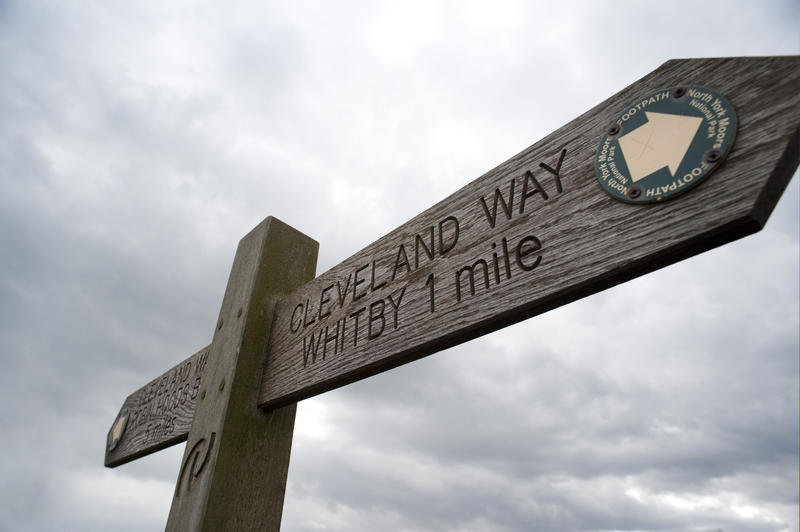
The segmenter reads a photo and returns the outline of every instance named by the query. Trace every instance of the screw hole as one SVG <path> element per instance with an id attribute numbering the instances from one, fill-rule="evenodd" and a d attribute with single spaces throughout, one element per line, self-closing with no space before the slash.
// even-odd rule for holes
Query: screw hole
<path id="1" fill-rule="evenodd" d="M 628 193 L 628 197 L 631 199 L 636 199 L 640 197 L 642 193 L 642 188 L 638 186 L 634 186 L 629 189 Z"/>
<path id="2" fill-rule="evenodd" d="M 722 158 L 722 153 L 718 150 L 710 150 L 704 154 L 703 159 L 706 163 L 712 164 L 717 162 Z"/>

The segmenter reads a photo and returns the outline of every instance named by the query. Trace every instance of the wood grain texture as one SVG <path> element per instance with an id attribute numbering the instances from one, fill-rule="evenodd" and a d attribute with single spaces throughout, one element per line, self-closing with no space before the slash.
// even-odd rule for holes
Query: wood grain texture
<path id="1" fill-rule="evenodd" d="M 240 241 L 224 295 L 192 424 L 177 480 L 166 529 L 170 531 L 205 531 L 278 530 L 280 526 L 296 409 L 295 403 L 265 414 L 256 407 L 260 381 L 276 299 L 314 277 L 318 246 L 316 242 L 270 216 Z"/>
<path id="2" fill-rule="evenodd" d="M 288 296 L 277 307 L 258 404 L 267 409 L 280 407 L 419 358 L 575 300 L 760 230 L 797 167 L 800 70 L 799 57 L 672 60 L 500 165 Z M 701 85 L 723 93 L 735 108 L 740 122 L 735 144 L 725 163 L 693 191 L 666 202 L 646 206 L 621 203 L 605 194 L 594 177 L 594 158 L 602 133 L 631 103 L 655 90 L 683 85 Z M 515 184 L 516 200 L 508 217 L 499 203 L 494 227 L 489 222 L 496 188 L 508 201 L 512 180 Z M 522 213 L 520 202 L 528 170 L 532 173 L 544 193 L 529 195 Z M 434 259 L 420 246 L 416 234 L 430 246 L 430 227 L 433 231 Z M 454 223 L 447 218 L 458 219 L 459 237 L 448 253 L 440 253 L 454 241 Z M 474 268 L 475 294 L 471 289 L 465 266 Z M 558 174 L 562 191 L 554 174 L 562 151 L 567 150 Z M 484 276 L 481 260 L 485 261 L 489 277 Z M 535 186 L 528 180 L 528 195 Z"/>
<path id="3" fill-rule="evenodd" d="M 127 397 L 119 411 L 127 409 L 129 413 L 127 426 L 117 446 L 110 453 L 106 447 L 105 467 L 114 467 L 181 442 L 186 441 L 191 426 L 198 394 L 201 386 L 210 346 L 206 346 L 188 358 Z"/>

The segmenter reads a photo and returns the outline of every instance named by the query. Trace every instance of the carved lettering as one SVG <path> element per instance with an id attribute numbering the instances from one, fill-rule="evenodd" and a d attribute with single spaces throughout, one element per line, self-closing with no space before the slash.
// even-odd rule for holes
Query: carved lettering
<path id="1" fill-rule="evenodd" d="M 477 288 L 481 287 L 481 278 L 483 289 L 488 291 L 492 286 L 492 279 L 495 287 L 505 280 L 510 280 L 512 276 L 511 261 L 507 240 L 504 236 L 501 241 L 502 247 L 503 271 L 505 279 L 501 275 L 500 256 L 496 250 L 498 245 L 492 242 L 491 266 L 484 258 L 479 258 L 470 265 L 466 265 L 456 270 L 455 277 L 456 302 L 461 302 L 463 298 L 462 291 L 468 288 L 470 296 L 475 296 Z M 542 255 L 538 254 L 533 258 L 534 254 L 542 249 L 542 244 L 539 238 L 533 235 L 529 235 L 520 239 L 515 248 L 514 262 L 519 269 L 525 272 L 535 269 L 542 262 Z"/>
<path id="2" fill-rule="evenodd" d="M 400 291 L 396 301 L 391 293 L 387 298 L 394 311 L 394 329 L 398 329 L 398 322 L 399 308 L 402 302 L 403 297 L 405 293 L 406 287 L 404 286 Z"/>
<path id="3" fill-rule="evenodd" d="M 470 294 L 475 295 L 475 275 L 474 277 L 475 270 L 478 266 L 482 266 L 482 270 L 486 289 L 489 290 L 489 273 L 487 264 L 484 259 L 479 259 L 470 266 L 465 266 L 456 271 L 456 285 L 457 301 L 461 302 L 461 275 L 465 273 L 468 275 Z"/>
<path id="4" fill-rule="evenodd" d="M 498 204 L 499 201 L 503 211 L 508 219 L 511 220 L 514 200 L 515 178 L 509 181 L 509 196 L 508 201 L 504 198 L 499 188 L 495 188 L 494 195 L 493 208 L 490 214 L 486 201 L 483 197 L 479 198 L 479 202 L 482 208 L 488 223 L 491 228 L 494 228 L 496 224 Z"/>
<path id="5" fill-rule="evenodd" d="M 174 426 L 175 409 L 185 407 L 186 403 L 195 400 L 208 355 L 208 349 L 204 349 L 200 353 L 151 382 L 135 394 L 128 423 L 128 432 L 135 433 L 141 431 L 144 439 L 153 441 L 168 435 L 172 431 L 164 428 Z"/>
<path id="6" fill-rule="evenodd" d="M 359 279 L 359 273 L 369 267 L 369 264 L 367 264 L 362 266 L 356 270 L 354 275 L 353 290 L 353 301 L 356 301 L 366 295 L 366 292 L 359 295 L 358 290 L 359 285 L 366 283 L 366 279 Z"/>
<path id="7" fill-rule="evenodd" d="M 340 323 L 338 320 L 335 324 L 335 332 L 329 334 L 329 329 L 333 329 L 330 325 L 325 327 L 325 338 L 323 346 L 323 353 L 322 357 L 324 361 L 327 351 L 327 347 L 330 341 L 334 341 L 334 354 L 338 354 L 339 338 L 339 331 Z"/>
<path id="8" fill-rule="evenodd" d="M 444 305 L 450 305 L 489 291 L 501 284 L 511 280 L 513 275 L 534 270 L 543 260 L 541 240 L 532 234 L 510 237 L 499 234 L 484 255 L 475 256 L 467 249 L 469 261 L 450 270 L 449 283 L 439 278 L 437 260 L 456 248 L 461 239 L 461 224 L 457 216 L 448 215 L 415 231 L 403 233 L 402 238 L 383 249 L 380 256 L 363 257 L 348 272 L 319 285 L 316 293 L 302 295 L 305 301 L 293 303 L 289 329 L 293 335 L 302 328 L 309 327 L 296 342 L 303 368 L 326 362 L 331 354 L 340 358 L 363 349 L 364 342 L 371 342 L 399 328 L 401 309 L 409 285 L 414 285 L 424 278 L 425 292 L 411 299 L 416 305 L 423 304 L 430 314 L 438 312 L 441 298 L 437 291 L 454 289 L 453 298 L 442 300 Z M 553 166 L 543 163 L 539 165 L 543 170 L 538 177 L 532 170 L 526 170 L 492 189 L 492 195 L 478 196 L 471 222 L 482 218 L 494 230 L 502 220 L 529 215 L 533 200 L 547 202 L 563 190 L 561 171 L 566 154 L 564 148 Z M 541 179 L 541 175 L 553 177 L 553 184 Z M 316 309 L 309 308 L 312 302 L 320 301 Z M 414 275 L 420 269 L 427 270 L 421 275 Z"/>
<path id="9" fill-rule="evenodd" d="M 303 363 L 305 368 L 308 364 L 309 355 L 312 363 L 316 361 L 317 354 L 321 341 L 323 331 L 319 329 L 316 339 L 313 333 L 303 338 Z"/>
<path id="10" fill-rule="evenodd" d="M 371 270 L 371 279 L 370 284 L 371 292 L 381 288 L 386 285 L 387 281 L 385 279 L 380 283 L 376 285 L 375 281 L 376 277 L 375 261 L 373 259 Z"/>
<path id="11" fill-rule="evenodd" d="M 432 225 L 429 229 L 429 245 L 425 243 L 425 242 L 419 234 L 415 235 L 415 241 L 414 245 L 415 255 L 415 269 L 419 268 L 420 247 L 432 262 L 435 254 L 434 241 L 434 228 Z"/>
<path id="12" fill-rule="evenodd" d="M 397 273 L 403 265 L 405 268 L 407 273 L 411 273 L 411 270 L 407 255 L 403 243 L 398 248 L 397 254 L 391 280 L 394 281 L 396 277 Z"/>
<path id="13" fill-rule="evenodd" d="M 212 432 L 209 439 L 202 438 L 197 441 L 186 456 L 181 467 L 179 477 L 177 481 L 174 497 L 179 498 L 181 491 L 181 487 L 186 476 L 186 472 L 190 471 L 186 483 L 185 493 L 189 493 L 205 469 L 215 442 L 216 437 L 216 433 Z M 187 468 L 191 461 L 191 467 Z"/>
<path id="14" fill-rule="evenodd" d="M 435 277 L 434 273 L 430 273 L 426 281 L 426 285 L 429 289 L 429 297 L 430 311 L 431 313 L 435 312 L 435 295 L 434 291 Z"/>
<path id="15" fill-rule="evenodd" d="M 383 331 L 385 327 L 385 321 L 384 314 L 385 304 L 382 298 L 370 304 L 369 309 L 368 332 L 368 338 L 371 340 L 377 338 Z M 373 330 L 373 325 L 376 321 L 380 320 L 380 327 L 375 326 Z"/>
<path id="16" fill-rule="evenodd" d="M 537 194 L 541 194 L 543 200 L 549 200 L 547 193 L 531 171 L 526 171 L 523 180 L 523 188 L 519 211 L 521 215 L 524 212 L 527 199 Z M 529 183 L 530 181 L 533 185 L 533 190 L 528 193 Z"/>
<path id="17" fill-rule="evenodd" d="M 354 318 L 355 323 L 354 326 L 354 333 L 353 337 L 354 337 L 353 345 L 356 346 L 358 345 L 358 337 L 359 321 L 359 317 L 362 313 L 366 311 L 366 307 L 363 307 L 352 313 L 349 317 Z"/>
<path id="18" fill-rule="evenodd" d="M 495 187 L 491 212 L 485 197 L 480 197 L 478 202 L 491 229 L 496 227 L 498 212 L 498 205 L 509 221 L 512 217 L 514 209 L 516 178 L 508 180 L 508 192 L 506 197 L 500 189 Z M 531 170 L 527 170 L 521 177 L 522 181 L 522 191 L 519 208 L 519 214 L 524 214 L 527 200 L 538 193 L 545 202 L 551 198 Z M 557 193 L 563 193 L 563 187 L 560 172 L 567 150 L 562 149 L 555 169 L 543 162 L 538 165 L 554 176 Z"/>
<path id="19" fill-rule="evenodd" d="M 439 222 L 439 251 L 441 255 L 444 255 L 453 249 L 458 241 L 459 235 L 459 222 L 457 218 L 453 216 L 448 216 Z M 449 225 L 452 236 L 450 241 L 445 241 L 445 224 Z"/>
<path id="20" fill-rule="evenodd" d="M 541 242 L 536 236 L 531 235 L 525 237 L 518 242 L 516 249 L 516 262 L 521 269 L 525 271 L 530 271 L 537 267 L 541 261 L 542 257 L 539 254 L 531 264 L 526 264 L 523 259 L 529 255 L 541 249 Z M 526 244 L 533 244 L 531 245 L 526 248 Z"/>
<path id="21" fill-rule="evenodd" d="M 563 189 L 560 174 L 561 167 L 567 153 L 567 149 L 565 147 L 561 152 L 555 169 L 546 164 L 541 162 L 539 166 L 554 175 L 557 189 L 558 193 L 562 193 Z"/>
<path id="22" fill-rule="evenodd" d="M 310 299 L 307 299 L 305 305 L 304 317 L 303 322 L 303 326 L 306 327 L 314 323 L 316 318 L 315 317 L 312 311 L 311 318 L 309 322 L 308 318 L 310 303 Z"/>
<path id="23" fill-rule="evenodd" d="M 338 296 L 339 308 L 343 308 L 347 292 L 348 291 L 352 276 L 350 273 L 346 279 L 346 283 L 343 290 L 341 287 L 341 283 L 337 279 L 337 284 L 336 282 Z"/>
<path id="24" fill-rule="evenodd" d="M 326 304 L 331 302 L 328 292 L 332 290 L 335 285 L 331 284 L 322 290 L 320 294 L 320 302 L 318 312 L 318 316 L 320 320 L 325 318 L 330 315 L 331 311 L 327 308 L 323 313 L 323 308 Z"/>

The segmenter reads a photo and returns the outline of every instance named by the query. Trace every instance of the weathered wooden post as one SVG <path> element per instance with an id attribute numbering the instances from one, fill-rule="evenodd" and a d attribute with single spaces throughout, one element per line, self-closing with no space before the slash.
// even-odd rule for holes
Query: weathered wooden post
<path id="1" fill-rule="evenodd" d="M 189 438 L 175 488 L 167 530 L 275 530 L 279 529 L 296 402 L 397 366 L 543 312 L 760 230 L 798 165 L 798 127 L 800 123 L 800 58 L 792 57 L 675 60 L 669 62 L 313 280 L 317 243 L 270 217 L 240 241 L 212 344 L 129 396 L 109 431 L 105 464 L 112 467 Z"/>
<path id="2" fill-rule="evenodd" d="M 296 405 L 290 404 L 267 414 L 257 408 L 257 395 L 275 303 L 279 296 L 313 278 L 318 248 L 317 243 L 274 218 L 268 218 L 241 240 L 233 264 L 199 391 L 184 456 L 177 480 L 167 528 L 174 531 L 279 530 L 292 439 Z"/>
<path id="3" fill-rule="evenodd" d="M 319 244 L 270 216 L 241 240 L 236 253 L 210 350 L 208 362 L 177 482 L 167 528 L 174 531 L 197 530 L 217 531 L 230 530 L 279 530 L 294 425 L 296 405 L 290 404 L 266 414 L 257 407 L 258 384 L 263 370 L 275 304 L 279 296 L 313 278 Z"/>

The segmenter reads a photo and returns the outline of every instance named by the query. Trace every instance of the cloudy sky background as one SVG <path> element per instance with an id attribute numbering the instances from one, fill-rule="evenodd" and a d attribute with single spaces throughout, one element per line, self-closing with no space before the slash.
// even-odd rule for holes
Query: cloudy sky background
<path id="1" fill-rule="evenodd" d="M 210 341 L 237 241 L 268 214 L 279 218 L 321 242 L 318 272 L 324 271 L 672 57 L 800 54 L 798 2 L 597 3 L 589 2 L 237 2 L 35 2 L 0 1 L 0 397 L 0 530 L 160 530 L 165 525 L 183 445 L 111 470 L 102 467 L 105 435 L 125 396 Z M 764 232 L 466 344 L 300 404 L 283 521 L 284 531 L 465 530 L 508 531 L 798 531 L 798 179 L 795 175 Z"/>

